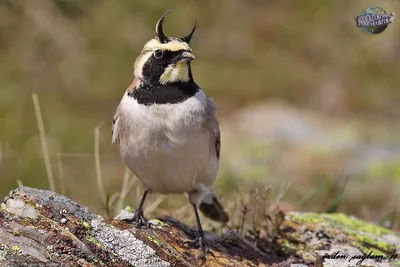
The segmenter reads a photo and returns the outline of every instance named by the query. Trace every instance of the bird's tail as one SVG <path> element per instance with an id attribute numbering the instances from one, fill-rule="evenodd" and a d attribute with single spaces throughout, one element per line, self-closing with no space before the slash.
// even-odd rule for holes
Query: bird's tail
<path id="1" fill-rule="evenodd" d="M 207 217 L 213 220 L 225 223 L 229 221 L 229 217 L 227 213 L 224 210 L 222 206 L 214 195 L 212 195 L 204 198 L 199 206 L 200 211 Z"/>

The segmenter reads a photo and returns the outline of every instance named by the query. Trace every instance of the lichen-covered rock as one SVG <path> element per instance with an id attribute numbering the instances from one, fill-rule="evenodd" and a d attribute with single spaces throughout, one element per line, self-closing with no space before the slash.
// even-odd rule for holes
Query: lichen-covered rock
<path id="1" fill-rule="evenodd" d="M 339 214 L 290 213 L 285 216 L 273 238 L 255 238 L 248 234 L 246 238 L 228 230 L 222 237 L 212 233 L 206 233 L 207 243 L 213 255 L 208 255 L 205 263 L 198 260 L 198 249 L 185 246 L 184 242 L 194 237 L 195 230 L 171 218 L 163 220 L 150 220 L 148 227 L 137 229 L 120 220 L 107 218 L 94 214 L 88 209 L 65 197 L 49 191 L 21 187 L 9 193 L 0 206 L 0 266 L 201 266 L 275 266 L 299 267 L 314 266 L 356 266 L 358 262 L 371 266 L 399 266 L 399 260 L 394 256 L 400 253 L 400 236 L 392 231 Z M 118 218 L 122 219 L 132 217 L 132 211 L 126 208 Z"/>
<path id="2" fill-rule="evenodd" d="M 195 248 L 187 248 L 183 243 L 194 237 L 195 231 L 171 218 L 163 221 L 151 219 L 149 227 L 137 229 L 122 221 L 103 217 L 92 213 L 89 209 L 63 196 L 50 191 L 41 190 L 24 187 L 20 187 L 10 193 L 4 200 L 0 209 L 0 266 L 152 266 L 198 266 L 203 263 L 197 258 L 199 251 Z M 204 266 L 290 266 L 290 264 L 305 263 L 300 257 L 287 254 L 277 255 L 270 255 L 258 249 L 254 244 L 232 232 L 228 232 L 223 238 L 211 233 L 205 233 L 209 246 L 214 256 L 208 255 Z M 133 214 L 126 209 L 121 216 L 129 216 Z"/>
<path id="3" fill-rule="evenodd" d="M 137 238 L 127 227 L 121 228 L 108 223 L 100 216 L 91 213 L 89 209 L 81 206 L 65 197 L 49 191 L 39 190 L 26 187 L 21 187 L 11 192 L 2 205 L 0 213 L 0 266 L 48 266 L 52 264 L 56 266 L 171 266 L 168 262 L 161 259 L 152 248 Z"/>
<path id="4" fill-rule="evenodd" d="M 293 249 L 296 253 L 304 258 L 320 261 L 320 265 L 333 267 L 340 266 L 379 266 L 383 267 L 390 266 L 400 266 L 400 235 L 385 228 L 369 223 L 360 220 L 354 217 L 350 217 L 340 213 L 336 214 L 296 213 L 293 212 L 286 215 L 285 222 L 286 232 L 287 230 L 286 238 L 281 240 L 282 244 Z"/>

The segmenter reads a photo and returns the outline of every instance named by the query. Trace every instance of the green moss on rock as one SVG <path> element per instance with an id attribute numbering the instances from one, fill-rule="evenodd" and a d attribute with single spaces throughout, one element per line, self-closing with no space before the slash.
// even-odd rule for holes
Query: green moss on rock
<path id="1" fill-rule="evenodd" d="M 338 247 L 346 245 L 359 249 L 362 253 L 367 254 L 371 252 L 375 255 L 382 255 L 386 257 L 394 252 L 399 253 L 400 248 L 396 242 L 400 242 L 400 237 L 395 233 L 383 227 L 367 222 L 363 221 L 351 216 L 347 216 L 342 213 L 323 214 L 311 213 L 297 213 L 293 212 L 286 215 L 285 225 L 292 229 L 287 235 L 285 240 L 281 240 L 281 244 L 296 251 L 304 251 L 300 255 L 305 252 L 314 252 L 318 250 L 328 250 L 332 247 Z M 389 236 L 398 241 L 392 242 L 388 242 L 384 236 Z"/>

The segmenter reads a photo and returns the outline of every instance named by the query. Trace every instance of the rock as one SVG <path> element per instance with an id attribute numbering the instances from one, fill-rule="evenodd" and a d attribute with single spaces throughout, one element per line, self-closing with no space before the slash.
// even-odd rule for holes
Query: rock
<path id="1" fill-rule="evenodd" d="M 350 217 L 340 213 L 336 214 L 298 213 L 292 212 L 285 216 L 285 230 L 290 232 L 281 241 L 289 243 L 285 244 L 295 250 L 297 255 L 303 255 L 302 258 L 314 257 L 320 260 L 321 264 L 328 267 L 344 266 L 373 266 L 378 267 L 395 266 L 399 266 L 400 262 L 400 235 L 388 229 L 366 222 L 360 220 L 354 217 Z"/>
<path id="2" fill-rule="evenodd" d="M 161 220 L 150 220 L 150 226 L 138 229 L 122 221 L 103 217 L 92 213 L 89 209 L 61 195 L 49 191 L 20 187 L 10 193 L 4 200 L 0 209 L 0 266 L 62 266 L 198 266 L 203 263 L 197 259 L 198 253 L 197 248 L 188 248 L 182 244 L 195 236 L 194 229 L 183 224 L 172 218 Z M 400 253 L 400 238 L 398 234 L 386 229 L 340 214 L 288 213 L 282 220 L 274 237 L 251 233 L 241 236 L 230 230 L 222 236 L 206 232 L 208 245 L 214 256 L 209 255 L 204 266 L 291 266 L 295 267 L 316 266 L 349 266 L 361 260 L 361 257 L 350 261 L 350 257 L 366 255 L 363 263 L 375 266 L 391 266 L 400 262 L 393 256 Z M 129 218 L 133 212 L 129 208 L 122 211 L 118 218 Z M 341 256 L 347 259 L 335 259 L 334 254 Z M 375 260 L 378 255 L 385 257 L 381 260 Z"/>

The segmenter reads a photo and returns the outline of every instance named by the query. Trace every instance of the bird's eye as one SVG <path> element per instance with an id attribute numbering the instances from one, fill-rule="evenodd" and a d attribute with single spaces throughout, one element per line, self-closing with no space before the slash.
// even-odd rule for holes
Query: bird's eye
<path id="1" fill-rule="evenodd" d="M 154 57 L 157 59 L 161 59 L 162 58 L 164 53 L 163 52 L 162 50 L 156 50 L 154 53 Z"/>

